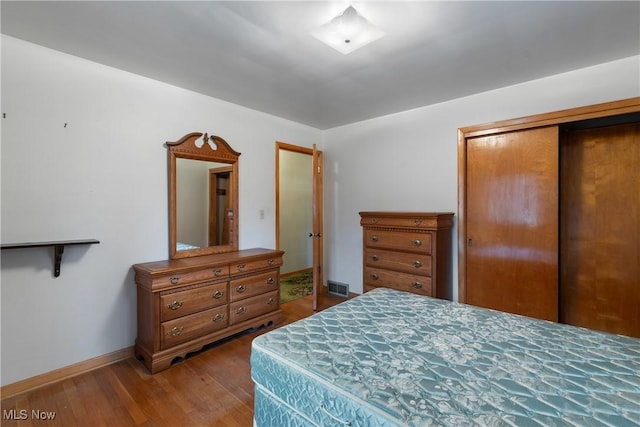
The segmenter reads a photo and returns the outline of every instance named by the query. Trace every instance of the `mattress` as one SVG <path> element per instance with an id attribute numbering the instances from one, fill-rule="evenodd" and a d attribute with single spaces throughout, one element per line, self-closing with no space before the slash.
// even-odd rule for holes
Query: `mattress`
<path id="1" fill-rule="evenodd" d="M 302 320 L 257 337 L 252 343 L 251 372 L 255 387 L 254 421 L 257 427 L 352 426 L 617 426 L 640 426 L 640 339 L 604 333 L 480 308 L 388 289 L 380 288 L 364 294 Z"/>

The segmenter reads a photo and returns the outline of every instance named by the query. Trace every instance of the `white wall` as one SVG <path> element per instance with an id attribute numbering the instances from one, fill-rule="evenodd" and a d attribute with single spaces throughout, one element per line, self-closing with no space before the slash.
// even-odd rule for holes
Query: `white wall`
<path id="1" fill-rule="evenodd" d="M 409 111 L 332 129 L 324 133 L 325 175 L 325 279 L 348 283 L 352 292 L 362 293 L 362 236 L 358 211 L 448 211 L 457 213 L 457 130 L 461 127 L 640 96 L 640 57 L 637 56 L 605 64 Z M 454 298 L 457 298 L 457 224 L 454 230 L 453 262 L 454 266 Z"/>
<path id="2" fill-rule="evenodd" d="M 61 277 L 53 278 L 51 249 L 2 250 L 1 289 L 1 385 L 7 384 L 131 346 L 136 336 L 136 294 L 131 266 L 135 263 L 168 258 L 167 155 L 164 143 L 194 131 L 208 132 L 225 138 L 240 153 L 239 247 L 275 247 L 275 141 L 282 140 L 305 146 L 321 142 L 321 131 L 298 124 L 2 35 L 2 107 L 1 184 L 2 243 L 95 238 L 101 241 L 100 245 L 65 248 Z M 265 219 L 260 219 L 259 210 L 265 210 Z"/>

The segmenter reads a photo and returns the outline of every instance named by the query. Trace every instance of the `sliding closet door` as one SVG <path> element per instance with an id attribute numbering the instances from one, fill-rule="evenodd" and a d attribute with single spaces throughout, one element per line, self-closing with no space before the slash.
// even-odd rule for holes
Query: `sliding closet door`
<path id="1" fill-rule="evenodd" d="M 548 127 L 467 139 L 466 150 L 466 244 L 466 303 L 543 319 L 558 320 L 558 127 Z"/>
<path id="2" fill-rule="evenodd" d="M 564 138 L 561 147 L 561 287 L 561 322 L 611 332 L 640 337 L 640 126 L 636 123 L 601 128 L 572 131 Z"/>

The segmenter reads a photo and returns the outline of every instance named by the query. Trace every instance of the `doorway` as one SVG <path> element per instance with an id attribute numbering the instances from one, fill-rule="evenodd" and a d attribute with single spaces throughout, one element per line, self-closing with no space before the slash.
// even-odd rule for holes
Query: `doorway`
<path id="1" fill-rule="evenodd" d="M 323 258 L 322 231 L 322 152 L 315 149 L 297 146 L 276 141 L 276 247 L 286 252 L 281 270 L 282 278 L 311 273 L 312 279 L 313 308 L 316 309 L 318 292 L 322 289 L 322 262 Z"/>

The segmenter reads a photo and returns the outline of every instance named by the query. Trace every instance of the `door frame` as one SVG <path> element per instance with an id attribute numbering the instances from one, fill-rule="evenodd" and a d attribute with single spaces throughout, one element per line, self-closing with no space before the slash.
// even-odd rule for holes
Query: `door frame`
<path id="1" fill-rule="evenodd" d="M 323 212 L 323 195 L 322 188 L 323 182 L 322 175 L 322 151 L 316 149 L 315 144 L 310 148 L 295 145 L 278 141 L 276 141 L 275 154 L 275 162 L 276 166 L 275 170 L 276 206 L 275 210 L 276 248 L 280 251 L 280 157 L 279 155 L 281 150 L 294 152 L 312 156 L 312 170 L 309 172 L 314 174 L 313 183 L 313 198 L 312 203 L 314 228 L 311 232 L 313 240 L 313 266 L 314 288 L 313 309 L 316 310 L 318 293 L 324 289 L 323 266 L 324 259 L 322 222 Z"/>
<path id="2" fill-rule="evenodd" d="M 606 117 L 630 113 L 640 112 L 640 97 L 635 97 L 622 100 L 541 114 L 471 126 L 458 129 L 458 302 L 466 303 L 466 261 L 467 231 L 466 222 L 467 218 L 466 211 L 467 153 L 467 139 L 478 136 L 482 136 L 532 128 Z"/>

